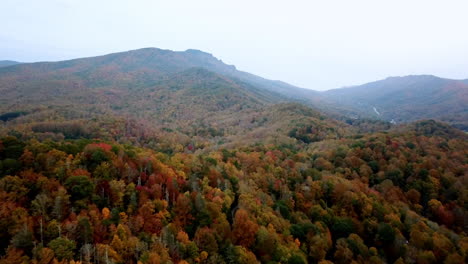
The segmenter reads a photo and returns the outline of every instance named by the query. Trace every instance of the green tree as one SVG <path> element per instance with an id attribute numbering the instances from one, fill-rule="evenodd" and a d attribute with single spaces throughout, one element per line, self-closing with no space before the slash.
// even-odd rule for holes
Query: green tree
<path id="1" fill-rule="evenodd" d="M 32 233 L 26 228 L 28 227 L 25 227 L 19 231 L 15 236 L 13 236 L 11 243 L 17 248 L 22 249 L 26 252 L 30 252 L 34 246 L 33 241 L 34 241 Z"/>
<path id="2" fill-rule="evenodd" d="M 377 240 L 381 241 L 386 244 L 392 244 L 395 239 L 395 232 L 394 230 L 389 224 L 385 223 L 380 223 L 378 227 L 377 236 Z"/>
<path id="3" fill-rule="evenodd" d="M 336 218 L 335 218 L 334 222 L 331 228 L 333 232 L 332 234 L 337 238 L 346 237 L 354 231 L 354 224 L 352 220 L 352 219 L 345 217 L 338 217 Z"/>
<path id="4" fill-rule="evenodd" d="M 74 255 L 74 251 L 76 247 L 76 243 L 73 241 L 66 238 L 59 237 L 49 242 L 48 247 L 52 249 L 53 250 L 55 255 L 59 260 L 63 260 L 64 259 L 68 260 L 72 259 Z"/>
<path id="5" fill-rule="evenodd" d="M 93 193 L 94 189 L 94 185 L 90 178 L 86 176 L 71 176 L 66 180 L 65 185 L 68 191 L 70 192 L 72 200 L 75 201 L 87 198 Z"/>

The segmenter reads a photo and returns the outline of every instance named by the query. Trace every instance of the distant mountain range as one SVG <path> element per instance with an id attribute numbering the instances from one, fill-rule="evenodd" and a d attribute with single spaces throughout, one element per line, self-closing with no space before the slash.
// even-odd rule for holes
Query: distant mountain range
<path id="1" fill-rule="evenodd" d="M 0 91 L 2 95 L 0 99 L 0 113 L 5 113 L 12 110 L 32 113 L 21 118 L 39 120 L 46 119 L 47 115 L 42 116 L 47 110 L 35 111 L 39 108 L 59 109 L 68 116 L 80 117 L 101 114 L 129 114 L 143 118 L 152 118 L 161 126 L 177 123 L 180 129 L 182 120 L 193 122 L 209 122 L 214 126 L 221 127 L 223 122 L 231 121 L 241 116 L 254 115 L 277 103 L 300 103 L 310 106 L 341 120 L 372 118 L 397 123 L 407 122 L 422 119 L 436 119 L 444 121 L 463 129 L 468 129 L 468 80 L 459 81 L 440 78 L 430 75 L 395 77 L 362 85 L 320 92 L 297 87 L 283 82 L 270 80 L 245 72 L 237 70 L 235 66 L 225 64 L 210 54 L 197 50 L 178 52 L 153 48 L 135 50 L 94 57 L 55 62 L 21 63 L 10 61 L 0 61 Z"/>
<path id="2" fill-rule="evenodd" d="M 9 60 L 0 60 L 0 67 L 12 66 L 13 65 L 20 64 L 20 62 L 13 61 Z"/>
<path id="3" fill-rule="evenodd" d="M 441 78 L 429 75 L 415 75 L 417 76 L 391 77 L 386 79 L 357 86 L 331 90 L 321 93 L 324 97 L 325 101 L 332 105 L 339 105 L 354 112 L 357 117 L 367 116 L 400 123 L 424 119 L 436 119 L 447 122 L 464 129 L 468 129 L 468 80 L 454 80 Z"/>

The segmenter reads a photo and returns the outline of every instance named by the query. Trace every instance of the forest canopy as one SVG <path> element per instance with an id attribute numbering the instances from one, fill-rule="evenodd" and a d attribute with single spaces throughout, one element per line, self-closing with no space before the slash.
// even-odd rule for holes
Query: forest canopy
<path id="1" fill-rule="evenodd" d="M 0 138 L 0 195 L 2 203 L 0 214 L 0 263 L 279 263 L 447 263 L 462 263 L 467 259 L 468 239 L 466 235 L 467 173 L 467 142 L 465 136 L 448 136 L 441 127 L 429 122 L 416 125 L 415 130 L 374 133 L 295 146 L 267 144 L 215 150 L 196 154 L 188 150 L 167 154 L 144 148 L 107 141 L 87 139 L 38 140 L 34 139 L 24 140 L 11 136 Z M 294 133 L 309 133 L 314 130 L 304 127 Z"/>

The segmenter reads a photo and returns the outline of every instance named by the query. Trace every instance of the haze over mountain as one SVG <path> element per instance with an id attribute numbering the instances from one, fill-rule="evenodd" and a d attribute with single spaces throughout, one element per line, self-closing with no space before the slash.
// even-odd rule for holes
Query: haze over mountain
<path id="1" fill-rule="evenodd" d="M 396 76 L 425 73 L 450 78 L 467 78 L 468 60 L 468 36 L 459 32 L 464 32 L 468 19 L 465 15 L 468 5 L 465 0 L 451 0 L 449 4 L 438 0 L 389 1 L 384 3 L 370 0 L 361 0 L 349 2 L 295 0 L 294 4 L 284 1 L 253 1 L 242 0 L 231 2 L 208 0 L 176 2 L 168 1 L 140 0 L 136 2 L 103 0 L 98 2 L 89 0 L 50 0 L 35 2 L 24 0 L 0 2 L 0 10 L 4 10 L 2 17 L 6 22 L 0 35 L 0 58 L 24 61 L 58 60 L 94 56 L 107 53 L 153 46 L 167 49 L 184 50 L 192 48 L 208 51 L 243 70 L 271 79 L 277 79 L 302 87 L 318 89 L 331 89 Z"/>
<path id="2" fill-rule="evenodd" d="M 468 129 L 468 83 L 464 80 L 451 80 L 429 75 L 415 75 L 417 76 L 391 77 L 386 79 L 357 86 L 331 90 L 321 93 L 327 101 L 333 104 L 342 106 L 355 111 L 356 116 L 365 116 L 377 118 L 389 121 L 393 120 L 398 123 L 424 119 L 438 119 L 452 124 L 463 129 Z"/>

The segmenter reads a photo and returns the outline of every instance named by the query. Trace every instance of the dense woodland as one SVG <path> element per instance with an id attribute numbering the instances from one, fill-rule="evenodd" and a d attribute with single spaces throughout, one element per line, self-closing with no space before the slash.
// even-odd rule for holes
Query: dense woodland
<path id="1" fill-rule="evenodd" d="M 320 112 L 310 107 L 315 101 L 305 104 L 284 94 L 288 89 L 303 99 L 309 99 L 301 89 L 239 71 L 201 51 L 172 52 L 153 48 L 97 57 L 53 63 L 22 64 L 0 68 L 0 264 L 22 264 L 133 263 L 138 264 L 241 263 L 338 263 L 456 264 L 468 262 L 468 135 L 446 124 L 431 120 L 395 125 L 382 120 L 357 118 L 345 111 Z M 461 114 L 456 120 L 466 121 L 466 115 Z"/>
<path id="2" fill-rule="evenodd" d="M 39 141 L 35 139 L 22 140 L 13 136 L 6 136 L 0 140 L 0 193 L 2 204 L 0 214 L 0 233 L 1 263 L 310 263 L 463 263 L 468 257 L 468 239 L 466 235 L 467 199 L 467 143 L 465 134 L 435 122 L 422 122 L 400 131 L 365 134 L 325 140 L 307 144 L 261 144 L 194 154 L 189 149 L 169 154 L 123 144 L 88 139 L 52 140 Z"/>

